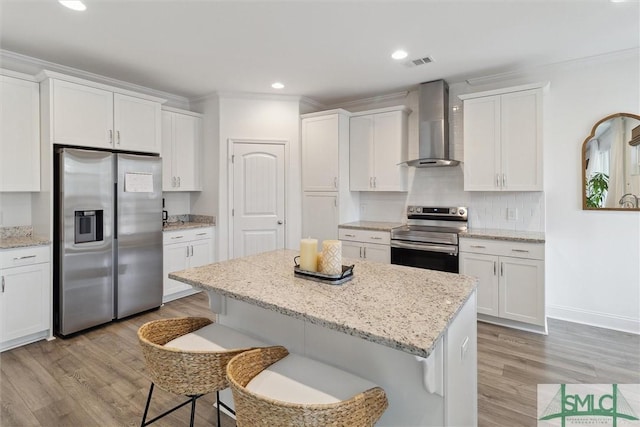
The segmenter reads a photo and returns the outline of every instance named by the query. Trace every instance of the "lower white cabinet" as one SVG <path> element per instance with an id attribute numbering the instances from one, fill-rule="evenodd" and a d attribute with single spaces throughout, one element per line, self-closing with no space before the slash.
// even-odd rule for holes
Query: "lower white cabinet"
<path id="1" fill-rule="evenodd" d="M 460 273 L 478 278 L 477 302 L 479 320 L 486 320 L 517 327 L 531 325 L 546 329 L 544 275 L 544 244 L 493 240 L 472 238 L 460 238 Z"/>
<path id="2" fill-rule="evenodd" d="M 0 352 L 48 337 L 50 333 L 51 319 L 50 252 L 48 246 L 6 250 L 0 251 L 0 280 L 1 284 L 0 301 Z"/>
<path id="3" fill-rule="evenodd" d="M 187 284 L 173 280 L 168 277 L 169 273 L 203 265 L 214 262 L 214 256 L 213 243 L 214 231 L 213 227 L 205 227 L 203 228 L 188 229 L 166 232 L 164 232 L 163 239 L 164 243 L 163 260 L 163 302 L 167 302 L 179 298 L 199 292 Z"/>
<path id="4" fill-rule="evenodd" d="M 304 192 L 303 197 L 302 236 L 317 238 L 320 246 L 323 240 L 334 240 L 338 238 L 338 192 Z"/>
<path id="5" fill-rule="evenodd" d="M 342 242 L 342 256 L 348 258 L 359 258 L 382 263 L 390 264 L 391 260 L 390 237 L 390 232 L 370 230 L 361 230 L 347 229 L 339 228 L 339 238 Z"/>

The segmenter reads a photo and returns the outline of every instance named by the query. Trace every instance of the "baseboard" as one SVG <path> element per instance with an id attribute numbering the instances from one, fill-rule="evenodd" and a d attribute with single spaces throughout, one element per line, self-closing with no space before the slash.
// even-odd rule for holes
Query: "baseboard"
<path id="1" fill-rule="evenodd" d="M 640 334 L 640 319 L 636 319 L 623 316 L 619 316 L 597 312 L 555 305 L 547 305 L 546 308 L 547 317 L 562 320 L 598 327 L 625 332 L 636 334 Z"/>
<path id="2" fill-rule="evenodd" d="M 546 317 L 544 326 L 535 325 L 511 320 L 478 313 L 477 316 L 477 320 L 482 322 L 489 323 L 510 328 L 517 329 L 525 331 L 544 335 L 548 335 Z"/>

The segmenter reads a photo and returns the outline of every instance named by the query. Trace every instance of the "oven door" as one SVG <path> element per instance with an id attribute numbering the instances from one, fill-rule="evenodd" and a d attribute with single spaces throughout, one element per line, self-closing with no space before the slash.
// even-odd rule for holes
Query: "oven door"
<path id="1" fill-rule="evenodd" d="M 455 273 L 459 273 L 458 254 L 458 247 L 455 245 L 442 245 L 434 244 L 397 241 L 391 240 L 391 264 L 403 265 L 413 267 L 429 269 Z"/>

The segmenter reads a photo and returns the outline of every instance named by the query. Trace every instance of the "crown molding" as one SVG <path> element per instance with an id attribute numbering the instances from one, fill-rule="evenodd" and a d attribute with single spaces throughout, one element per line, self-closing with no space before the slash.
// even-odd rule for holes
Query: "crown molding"
<path id="1" fill-rule="evenodd" d="M 43 60 L 3 49 L 0 49 L 0 62 L 5 63 L 6 61 L 13 62 L 22 67 L 30 67 L 34 69 L 33 74 L 34 76 L 45 70 L 61 73 L 69 76 L 92 81 L 98 83 L 117 87 L 135 92 L 147 94 L 159 98 L 165 99 L 173 104 L 189 107 L 189 99 L 185 97 L 116 79 L 56 63 Z"/>
<path id="2" fill-rule="evenodd" d="M 471 78 L 464 80 L 469 86 L 477 86 L 488 85 L 514 79 L 520 78 L 533 72 L 550 71 L 561 68 L 570 67 L 583 67 L 594 64 L 630 58 L 637 58 L 640 54 L 640 48 L 631 48 L 622 50 L 564 61 L 539 65 L 486 76 Z"/>
<path id="3" fill-rule="evenodd" d="M 325 107 L 330 109 L 337 108 L 341 108 L 349 110 L 351 108 L 359 107 L 374 103 L 387 102 L 396 101 L 401 104 L 405 102 L 409 91 L 403 91 L 382 95 L 365 98 L 342 102 L 341 102 Z"/>
<path id="4" fill-rule="evenodd" d="M 300 102 L 301 97 L 297 95 L 287 95 L 271 94 L 261 93 L 243 92 L 225 91 L 220 92 L 216 92 L 219 99 L 240 99 L 263 100 L 286 101 Z"/>

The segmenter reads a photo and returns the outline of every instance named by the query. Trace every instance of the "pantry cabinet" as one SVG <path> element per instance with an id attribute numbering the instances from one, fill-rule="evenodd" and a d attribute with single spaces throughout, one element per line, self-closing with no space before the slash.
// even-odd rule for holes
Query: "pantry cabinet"
<path id="1" fill-rule="evenodd" d="M 180 110 L 168 109 L 162 109 L 162 147 L 163 183 L 163 191 L 198 191 L 202 190 L 201 175 L 202 145 L 202 115 L 195 113 Z"/>
<path id="2" fill-rule="evenodd" d="M 173 272 L 204 265 L 214 262 L 213 235 L 214 231 L 213 227 L 198 228 L 164 232 L 163 237 L 164 248 L 163 253 L 163 302 L 167 302 L 179 298 L 198 292 L 199 290 L 193 288 L 189 285 L 169 278 L 168 274 Z"/>
<path id="3" fill-rule="evenodd" d="M 508 326 L 533 325 L 546 330 L 544 275 L 544 244 L 489 240 L 491 239 L 461 238 L 459 259 L 460 273 L 479 278 L 477 287 L 479 320 L 486 320 L 500 323 L 501 320 L 514 321 Z"/>
<path id="4" fill-rule="evenodd" d="M 66 78 L 55 73 L 45 72 L 45 78 L 52 74 L 59 78 L 49 78 L 43 82 L 44 91 L 49 102 L 50 116 L 50 135 L 52 143 L 56 144 L 137 152 L 161 153 L 161 115 L 160 111 L 161 99 L 126 91 L 119 91 L 115 88 L 77 79 Z"/>
<path id="5" fill-rule="evenodd" d="M 470 94 L 460 96 L 464 101 L 464 191 L 543 191 L 543 142 L 542 115 L 543 85 L 537 84 L 495 91 Z"/>
<path id="6" fill-rule="evenodd" d="M 349 112 L 339 109 L 301 115 L 302 138 L 301 145 L 302 162 L 301 166 L 303 194 L 302 201 L 302 236 L 316 238 L 320 241 L 338 238 L 338 223 L 354 221 L 358 214 L 358 194 L 349 191 Z"/>
<path id="7" fill-rule="evenodd" d="M 22 78 L 0 75 L 0 139 L 0 192 L 18 191 L 25 192 L 40 191 L 40 139 L 39 116 L 39 84 L 28 77 Z"/>
<path id="8" fill-rule="evenodd" d="M 51 290 L 50 277 L 50 251 L 48 246 L 14 249 L 0 251 L 0 279 L 1 285 L 0 300 L 0 351 L 9 349 L 48 337 L 50 332 L 51 312 L 51 305 L 50 294 Z"/>
<path id="9" fill-rule="evenodd" d="M 348 258 L 355 258 L 366 259 L 372 261 L 390 264 L 391 260 L 390 233 L 385 231 L 367 230 L 359 229 L 359 230 L 339 228 L 339 238 L 342 242 L 342 256 Z"/>
<path id="10" fill-rule="evenodd" d="M 410 110 L 403 106 L 399 106 L 361 112 L 353 115 L 350 119 L 350 190 L 355 191 L 408 191 L 407 174 L 407 166 L 400 164 L 407 160 L 407 118 Z"/>

